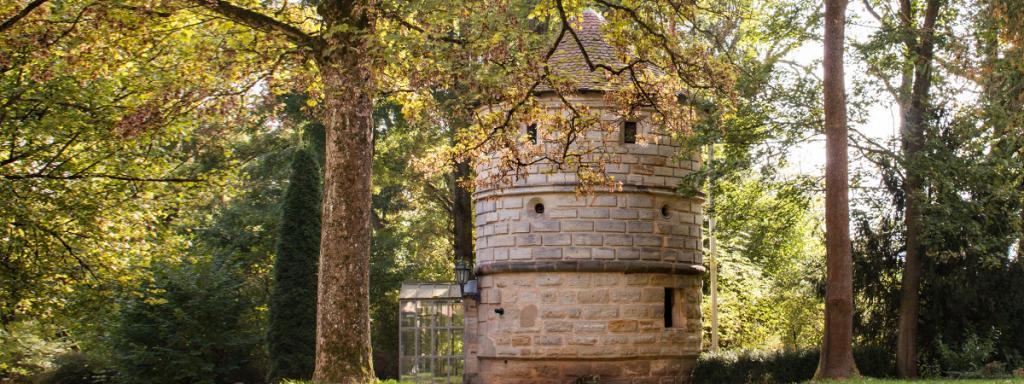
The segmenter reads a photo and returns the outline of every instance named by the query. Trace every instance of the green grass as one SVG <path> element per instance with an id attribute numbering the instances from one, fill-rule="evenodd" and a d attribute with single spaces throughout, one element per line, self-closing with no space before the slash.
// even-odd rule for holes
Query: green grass
<path id="1" fill-rule="evenodd" d="M 411 382 L 401 381 L 396 381 L 392 379 L 387 380 L 376 380 L 371 384 L 412 384 Z M 314 384 L 310 381 L 292 380 L 285 380 L 280 383 L 283 384 Z"/>
<path id="2" fill-rule="evenodd" d="M 871 384 L 894 384 L 917 383 L 945 383 L 968 384 L 1024 384 L 1024 378 L 990 379 L 931 379 L 909 380 L 872 379 L 871 379 L 867 378 L 864 379 L 858 379 L 842 381 L 820 381 L 815 383 Z"/>

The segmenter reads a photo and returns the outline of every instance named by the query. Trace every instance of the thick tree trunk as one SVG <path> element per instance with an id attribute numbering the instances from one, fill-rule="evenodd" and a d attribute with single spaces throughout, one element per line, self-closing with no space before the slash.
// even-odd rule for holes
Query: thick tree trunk
<path id="1" fill-rule="evenodd" d="M 468 161 L 459 161 L 454 164 L 451 189 L 452 193 L 452 214 L 454 238 L 454 250 L 456 260 L 465 260 L 469 265 L 473 265 L 474 259 L 473 236 L 473 217 L 470 192 L 461 184 L 472 174 Z"/>
<path id="2" fill-rule="evenodd" d="M 922 28 L 913 31 L 917 36 L 916 43 L 908 43 L 908 48 L 914 55 L 914 73 L 913 84 L 908 108 L 904 117 L 901 135 L 906 178 L 904 182 L 905 206 L 904 222 L 906 229 L 906 247 L 904 269 L 902 277 L 896 355 L 897 373 L 900 378 L 912 378 L 917 376 L 917 364 L 916 341 L 920 295 L 920 288 L 923 265 L 922 259 L 924 250 L 921 238 L 924 223 L 921 208 L 925 201 L 919 158 L 924 142 L 924 117 L 931 84 L 931 65 L 934 54 L 934 25 L 938 14 L 939 0 L 928 0 L 925 11 L 925 19 Z M 909 14 L 905 9 L 903 22 L 909 33 L 912 29 Z"/>
<path id="3" fill-rule="evenodd" d="M 325 38 L 326 48 L 317 59 L 324 87 L 323 123 L 326 129 L 326 144 L 321 251 L 318 280 L 316 358 L 314 381 L 318 383 L 369 383 L 373 378 L 371 355 L 369 314 L 369 267 L 371 232 L 370 224 L 371 214 L 372 116 L 375 87 L 367 40 L 360 33 L 372 31 L 372 22 L 368 15 L 369 5 L 357 2 L 321 2 L 320 13 L 325 21 L 327 30 L 334 31 L 340 24 L 348 27 Z"/>
<path id="4" fill-rule="evenodd" d="M 858 375 L 852 352 L 853 304 L 851 243 L 849 233 L 847 118 L 844 75 L 844 49 L 845 15 L 847 0 L 827 0 L 825 12 L 824 67 L 824 98 L 826 149 L 826 234 L 827 268 L 825 318 L 825 326 L 818 369 L 815 375 L 815 379 L 843 379 Z"/>

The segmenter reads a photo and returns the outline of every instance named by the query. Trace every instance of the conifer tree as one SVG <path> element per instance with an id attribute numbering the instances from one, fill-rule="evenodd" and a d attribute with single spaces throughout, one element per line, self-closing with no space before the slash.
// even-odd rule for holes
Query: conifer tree
<path id="1" fill-rule="evenodd" d="M 282 205 L 277 251 L 274 267 L 274 284 L 270 299 L 270 320 L 268 334 L 269 369 L 268 378 L 272 384 L 284 379 L 310 379 L 313 375 L 315 356 L 317 273 L 321 234 L 321 186 L 320 168 L 311 149 L 303 147 L 296 151 L 292 163 L 292 171 Z"/>

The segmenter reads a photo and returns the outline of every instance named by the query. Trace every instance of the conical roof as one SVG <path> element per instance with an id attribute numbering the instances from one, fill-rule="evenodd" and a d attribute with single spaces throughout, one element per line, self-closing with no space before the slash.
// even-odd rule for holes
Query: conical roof
<path id="1" fill-rule="evenodd" d="M 601 29 L 606 22 L 602 16 L 595 11 L 589 9 L 584 11 L 581 17 L 573 22 L 572 26 L 579 40 L 579 45 L 570 33 L 566 32 L 558 43 L 554 52 L 548 63 L 552 73 L 562 80 L 573 80 L 578 91 L 603 91 L 610 90 L 611 73 L 603 68 L 595 68 L 592 72 L 579 46 L 582 45 L 591 61 L 594 65 L 603 64 L 617 70 L 628 64 L 622 60 L 629 56 L 620 50 L 612 46 L 605 40 Z M 539 87 L 541 91 L 552 91 L 546 84 Z"/>

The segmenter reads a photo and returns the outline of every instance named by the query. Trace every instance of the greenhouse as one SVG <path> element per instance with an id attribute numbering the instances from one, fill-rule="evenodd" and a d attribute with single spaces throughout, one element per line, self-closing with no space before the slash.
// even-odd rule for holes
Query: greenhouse
<path id="1" fill-rule="evenodd" d="M 461 383 L 464 360 L 462 349 L 463 328 L 464 322 L 462 301 L 458 285 L 447 283 L 403 283 L 399 293 L 400 338 L 399 342 L 401 354 L 399 363 L 400 379 L 404 382 L 427 383 Z"/>

